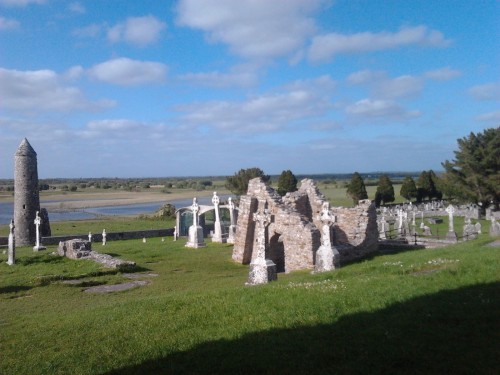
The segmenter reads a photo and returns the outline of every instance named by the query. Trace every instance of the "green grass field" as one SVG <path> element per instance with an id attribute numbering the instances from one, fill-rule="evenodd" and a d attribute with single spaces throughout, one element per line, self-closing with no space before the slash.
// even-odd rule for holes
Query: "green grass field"
<path id="1" fill-rule="evenodd" d="M 498 249 L 487 245 L 493 240 L 484 236 L 478 240 L 445 248 L 410 251 L 387 255 L 380 254 L 372 259 L 351 264 L 332 272 L 313 274 L 307 271 L 279 275 L 278 281 L 266 285 L 247 287 L 248 267 L 231 262 L 231 246 L 211 243 L 205 249 L 187 249 L 182 241 L 151 239 L 145 244 L 138 240 L 108 242 L 106 248 L 96 244 L 95 250 L 137 262 L 139 268 L 137 274 L 154 274 L 158 276 L 141 277 L 150 284 L 121 292 L 92 294 L 83 291 L 90 286 L 117 284 L 130 281 L 120 272 L 104 269 L 92 261 L 66 259 L 51 255 L 54 246 L 42 253 L 33 253 L 30 248 L 18 248 L 16 266 L 7 266 L 5 254 L 0 256 L 0 374 L 328 374 L 496 374 L 500 365 L 498 353 L 500 304 L 498 291 L 500 275 Z"/>

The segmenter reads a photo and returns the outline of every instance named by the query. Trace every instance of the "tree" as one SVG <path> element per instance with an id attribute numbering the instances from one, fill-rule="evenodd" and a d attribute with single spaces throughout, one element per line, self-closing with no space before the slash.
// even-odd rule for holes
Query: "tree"
<path id="1" fill-rule="evenodd" d="M 240 171 L 236 173 L 232 176 L 226 178 L 226 183 L 225 187 L 233 193 L 237 195 L 241 195 L 246 193 L 248 188 L 248 184 L 250 180 L 257 177 L 261 177 L 264 182 L 268 182 L 270 180 L 270 176 L 264 174 L 264 172 L 259 168 L 253 167 L 255 168 L 244 169 L 240 169 Z"/>
<path id="2" fill-rule="evenodd" d="M 400 190 L 400 195 L 406 199 L 410 201 L 415 198 L 417 197 L 417 188 L 415 182 L 412 177 L 406 177 L 404 180 Z"/>
<path id="3" fill-rule="evenodd" d="M 294 174 L 289 170 L 284 170 L 279 177 L 277 191 L 280 196 L 284 196 L 287 192 L 292 192 L 297 191 L 297 180 Z"/>
<path id="4" fill-rule="evenodd" d="M 472 131 L 469 136 L 457 140 L 458 144 L 458 150 L 454 151 L 455 159 L 451 161 L 447 160 L 441 164 L 445 168 L 445 173 L 443 177 L 443 185 L 447 196 L 470 202 L 481 203 L 483 207 L 488 207 L 492 202 L 496 207 L 500 202 L 500 127 L 485 129 L 484 132 L 475 134 Z"/>
<path id="5" fill-rule="evenodd" d="M 434 199 L 432 198 L 442 199 L 442 193 L 437 189 L 438 179 L 434 171 L 430 170 L 428 171 L 423 171 L 420 175 L 417 181 L 417 201 L 421 201 L 425 198 Z"/>
<path id="6" fill-rule="evenodd" d="M 369 198 L 368 197 L 365 185 L 363 180 L 361 176 L 357 171 L 352 175 L 351 182 L 347 186 L 347 195 L 353 199 L 353 202 L 356 206 L 360 200 Z"/>
<path id="7" fill-rule="evenodd" d="M 387 203 L 394 202 L 395 198 L 394 188 L 392 182 L 387 175 L 384 174 L 380 176 L 375 196 L 375 202 L 377 206 Z"/>

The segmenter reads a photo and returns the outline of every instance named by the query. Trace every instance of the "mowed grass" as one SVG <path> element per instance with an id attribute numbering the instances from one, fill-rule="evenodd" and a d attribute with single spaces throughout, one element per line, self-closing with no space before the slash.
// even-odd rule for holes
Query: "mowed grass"
<path id="1" fill-rule="evenodd" d="M 94 294 L 83 292 L 87 287 L 131 282 L 121 272 L 102 268 L 93 261 L 64 259 L 50 254 L 55 246 L 42 253 L 33 253 L 30 248 L 19 248 L 16 266 L 7 266 L 6 255 L 0 255 L 0 374 L 323 374 L 327 373 L 344 374 L 496 374 L 499 368 L 498 351 L 500 305 L 499 296 L 499 263 L 498 248 L 488 246 L 489 237 L 445 248 L 411 251 L 388 255 L 379 254 L 371 259 L 347 265 L 333 272 L 315 274 L 305 271 L 279 275 L 278 281 L 265 285 L 249 287 L 244 285 L 248 276 L 248 267 L 231 261 L 231 245 L 209 243 L 206 249 L 185 249 L 183 240 L 152 238 L 145 244 L 138 240 L 108 242 L 105 247 L 95 243 L 94 250 L 137 262 L 139 279 L 149 281 L 147 285 L 120 292 Z"/>

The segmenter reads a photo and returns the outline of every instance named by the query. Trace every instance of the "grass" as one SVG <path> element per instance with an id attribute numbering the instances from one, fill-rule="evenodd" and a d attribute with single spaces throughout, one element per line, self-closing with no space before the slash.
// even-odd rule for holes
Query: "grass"
<path id="1" fill-rule="evenodd" d="M 106 247 L 97 246 L 96 250 L 137 262 L 140 273 L 151 273 L 159 276 L 142 278 L 149 281 L 148 285 L 121 292 L 93 295 L 82 291 L 89 286 L 129 282 L 121 272 L 104 269 L 89 260 L 76 261 L 49 255 L 55 248 L 36 254 L 28 248 L 19 248 L 16 266 L 5 265 L 6 255 L 0 255 L 0 348 L 2 355 L 0 374 L 186 374 L 201 373 L 226 374 L 283 373 L 306 374 L 376 374 L 380 373 L 435 374 L 497 373 L 499 362 L 497 358 L 500 304 L 498 296 L 499 276 L 498 249 L 486 245 L 492 239 L 484 238 L 446 248 L 412 251 L 389 255 L 380 254 L 372 259 L 348 265 L 333 272 L 315 274 L 305 271 L 279 275 L 278 281 L 263 286 L 245 287 L 249 267 L 231 262 L 231 245 L 209 243 L 205 249 L 186 249 L 183 241 L 151 239 L 145 244 L 138 240 L 108 242 Z M 64 280 L 73 280 L 74 284 L 65 284 Z"/>

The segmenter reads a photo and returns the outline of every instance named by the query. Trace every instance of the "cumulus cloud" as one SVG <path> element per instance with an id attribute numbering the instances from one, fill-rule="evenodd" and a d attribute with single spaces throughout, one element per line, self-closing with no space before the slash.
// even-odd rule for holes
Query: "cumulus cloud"
<path id="1" fill-rule="evenodd" d="M 83 38 L 94 38 L 100 35 L 103 30 L 103 26 L 98 24 L 92 24 L 84 27 L 78 28 L 77 28 L 72 31 L 72 35 Z"/>
<path id="2" fill-rule="evenodd" d="M 8 30 L 17 29 L 20 25 L 20 24 L 17 20 L 13 19 L 11 19 L 0 16 L 0 31 L 3 30 Z"/>
<path id="3" fill-rule="evenodd" d="M 444 67 L 444 68 L 434 70 L 426 72 L 424 75 L 427 79 L 428 78 L 441 81 L 446 81 L 461 76 L 461 71 L 448 67 Z"/>
<path id="4" fill-rule="evenodd" d="M 314 90 L 315 82 L 325 84 L 329 83 L 325 77 L 321 77 L 315 80 L 307 81 L 300 81 L 293 83 L 283 91 L 250 97 L 243 101 L 215 101 L 204 103 L 197 103 L 178 107 L 179 111 L 185 113 L 180 119 L 184 122 L 198 126 L 209 126 L 224 131 L 253 133 L 251 132 L 273 132 L 292 125 L 298 121 L 306 120 L 314 120 L 323 115 L 333 107 L 326 89 Z"/>
<path id="5" fill-rule="evenodd" d="M 159 38 L 161 32 L 166 28 L 166 24 L 155 17 L 151 15 L 147 16 L 141 17 L 129 17 L 123 22 L 112 27 L 108 30 L 107 37 L 109 41 L 114 43 L 123 41 L 132 44 L 140 46 L 146 46 L 155 43 Z"/>
<path id="6" fill-rule="evenodd" d="M 306 40 L 316 31 L 315 21 L 311 16 L 320 9 L 323 0 L 281 0 L 277 1 L 259 0 L 180 0 L 177 9 L 178 16 L 177 20 L 180 25 L 203 30 L 207 35 L 209 41 L 228 45 L 232 53 L 250 59 L 268 59 L 278 57 L 295 55 L 304 45 Z"/>
<path id="7" fill-rule="evenodd" d="M 0 5 L 8 7 L 24 7 L 30 4 L 42 4 L 46 3 L 46 0 L 0 0 Z"/>
<path id="8" fill-rule="evenodd" d="M 471 96 L 477 100 L 485 101 L 494 100 L 500 100 L 500 83 L 486 83 L 488 84 L 477 85 L 472 87 L 467 91 Z"/>
<path id="9" fill-rule="evenodd" d="M 423 88 L 423 82 L 422 78 L 408 75 L 405 75 L 394 78 L 389 78 L 384 71 L 377 71 L 363 70 L 351 74 L 347 77 L 347 81 L 352 84 L 367 85 L 370 89 L 372 96 L 379 98 L 390 99 L 411 97 L 421 92 Z"/>
<path id="10" fill-rule="evenodd" d="M 353 104 L 346 107 L 346 114 L 360 118 L 377 119 L 383 119 L 404 120 L 420 116 L 419 111 L 408 111 L 392 100 L 384 100 L 362 99 Z"/>
<path id="11" fill-rule="evenodd" d="M 64 85 L 63 81 L 59 75 L 53 71 L 49 70 L 25 71 L 11 70 L 0 68 L 0 96 L 2 99 L 2 106 L 7 109 L 22 111 L 61 111 L 84 110 L 94 110 L 107 108 L 115 104 L 113 102 L 105 100 L 98 102 L 92 102 L 86 99 L 78 87 Z"/>
<path id="12" fill-rule="evenodd" d="M 89 75 L 95 79 L 105 82 L 118 85 L 127 86 L 132 86 L 151 83 L 156 83 L 164 81 L 167 73 L 167 66 L 161 63 L 155 62 L 133 60 L 126 58 L 116 58 L 96 65 L 89 69 Z"/>
<path id="13" fill-rule="evenodd" d="M 450 41 L 446 39 L 440 31 L 428 29 L 426 26 L 421 25 L 414 27 L 403 27 L 397 32 L 381 32 L 377 33 L 369 32 L 365 32 L 347 35 L 336 33 L 315 36 L 308 51 L 308 57 L 310 61 L 317 62 L 323 62 L 328 61 L 338 54 L 348 54 L 378 51 L 398 48 L 413 45 L 439 47 L 450 45 Z"/>

